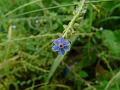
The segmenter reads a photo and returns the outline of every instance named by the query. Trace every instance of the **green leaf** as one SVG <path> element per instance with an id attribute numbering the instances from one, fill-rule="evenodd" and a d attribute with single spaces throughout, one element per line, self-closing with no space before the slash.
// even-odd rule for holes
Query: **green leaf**
<path id="1" fill-rule="evenodd" d="M 80 73 L 79 73 L 81 78 L 84 78 L 88 76 L 88 74 L 84 71 L 80 71 Z"/>
<path id="2" fill-rule="evenodd" d="M 102 34 L 103 43 L 109 50 L 109 51 L 112 55 L 119 56 L 120 54 L 120 42 L 118 42 L 118 38 L 115 34 L 115 33 L 109 30 L 105 30 Z"/>

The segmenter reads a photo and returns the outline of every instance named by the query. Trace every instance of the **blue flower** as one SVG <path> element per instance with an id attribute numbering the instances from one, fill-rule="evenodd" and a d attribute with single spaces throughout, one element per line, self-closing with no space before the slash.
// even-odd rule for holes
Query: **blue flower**
<path id="1" fill-rule="evenodd" d="M 54 52 L 58 52 L 60 55 L 64 55 L 64 53 L 70 51 L 70 42 L 67 40 L 66 40 L 62 37 L 59 38 L 53 41 L 54 45 L 52 48 L 52 49 Z"/>

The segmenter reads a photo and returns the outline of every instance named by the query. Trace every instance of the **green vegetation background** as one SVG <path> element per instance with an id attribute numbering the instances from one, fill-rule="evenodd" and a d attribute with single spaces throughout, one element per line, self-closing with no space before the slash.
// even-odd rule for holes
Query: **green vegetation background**
<path id="1" fill-rule="evenodd" d="M 83 4 L 79 3 L 85 0 L 25 0 L 0 0 L 0 90 L 120 90 L 120 0 L 86 0 Z M 71 50 L 63 56 L 60 56 L 56 53 L 51 50 L 53 45 L 52 40 L 56 39 L 65 34 L 66 33 L 65 39 L 68 39 L 71 43 Z M 70 23 L 71 23 L 78 12 L 79 15 L 74 21 L 70 27 Z M 82 8 L 79 14 L 79 8 Z M 69 27 L 69 30 L 65 29 Z"/>

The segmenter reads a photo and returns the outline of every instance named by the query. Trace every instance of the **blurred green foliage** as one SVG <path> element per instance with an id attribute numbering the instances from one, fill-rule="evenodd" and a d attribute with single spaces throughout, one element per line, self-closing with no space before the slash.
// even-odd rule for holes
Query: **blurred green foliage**
<path id="1" fill-rule="evenodd" d="M 51 50 L 52 45 L 53 47 L 52 41 L 60 36 L 62 36 L 69 24 L 74 17 L 78 11 L 80 7 L 80 0 L 0 0 L 0 90 L 61 90 L 120 90 L 120 45 L 120 0 L 86 0 L 79 15 L 76 19 L 69 31 L 65 37 L 67 39 L 71 42 L 71 49 L 68 53 L 63 56 L 59 56 Z M 48 84 L 46 80 L 50 74 L 52 73 Z M 51 70 L 52 65 L 55 68 Z M 60 60 L 62 61 L 55 61 Z"/>

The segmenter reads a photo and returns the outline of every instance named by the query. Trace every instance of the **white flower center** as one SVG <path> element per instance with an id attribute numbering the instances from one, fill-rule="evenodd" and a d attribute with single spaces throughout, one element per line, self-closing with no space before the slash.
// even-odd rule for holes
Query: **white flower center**
<path id="1" fill-rule="evenodd" d="M 60 49 L 61 48 L 64 48 L 64 45 L 63 44 L 59 44 Z"/>

